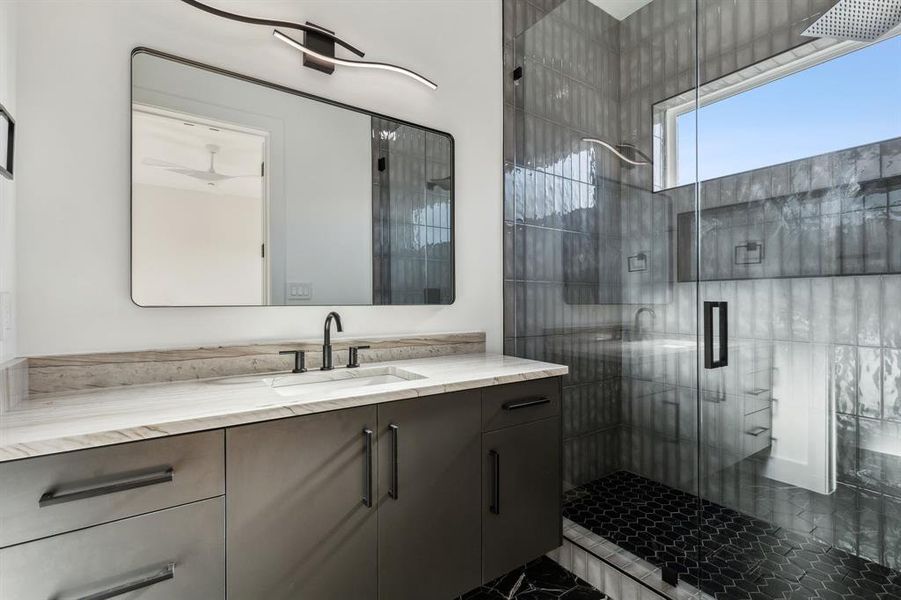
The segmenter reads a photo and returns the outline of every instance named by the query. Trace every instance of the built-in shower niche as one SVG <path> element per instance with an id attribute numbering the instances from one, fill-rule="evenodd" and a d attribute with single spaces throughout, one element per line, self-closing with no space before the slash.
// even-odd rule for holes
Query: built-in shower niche
<path id="1" fill-rule="evenodd" d="M 700 261 L 695 256 L 698 231 L 693 210 L 677 214 L 677 281 L 712 281 L 721 280 L 901 273 L 901 169 L 891 168 L 891 159 L 898 154 L 901 138 L 895 139 L 729 176 L 701 183 L 702 206 L 708 207 L 700 211 Z M 700 262 L 700 277 L 696 268 Z"/>

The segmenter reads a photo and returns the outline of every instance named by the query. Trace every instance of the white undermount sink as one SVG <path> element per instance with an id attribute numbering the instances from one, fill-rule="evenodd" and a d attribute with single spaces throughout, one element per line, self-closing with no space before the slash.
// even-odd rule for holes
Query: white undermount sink
<path id="1" fill-rule="evenodd" d="M 329 393 L 338 390 L 347 390 L 368 388 L 426 378 L 424 376 L 414 372 L 392 366 L 380 366 L 378 367 L 347 369 L 338 369 L 330 371 L 313 371 L 305 373 L 280 375 L 261 379 L 264 383 L 268 385 L 278 394 L 288 397 L 315 394 Z"/>

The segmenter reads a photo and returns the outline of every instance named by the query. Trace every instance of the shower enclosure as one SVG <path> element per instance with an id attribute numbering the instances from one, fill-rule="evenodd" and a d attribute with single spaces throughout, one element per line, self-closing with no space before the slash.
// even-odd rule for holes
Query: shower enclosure
<path id="1" fill-rule="evenodd" d="M 564 518 L 656 567 L 674 594 L 695 588 L 714 598 L 901 598 L 901 35 L 901 4 L 887 0 L 655 0 L 643 3 L 601 0 L 504 0 L 504 277 L 505 353 L 569 365 L 564 387 Z"/>

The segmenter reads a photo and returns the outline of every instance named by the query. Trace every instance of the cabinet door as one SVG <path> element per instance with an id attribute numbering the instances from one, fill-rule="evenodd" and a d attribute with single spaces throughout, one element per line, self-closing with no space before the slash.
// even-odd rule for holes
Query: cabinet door
<path id="1" fill-rule="evenodd" d="M 483 581 L 491 580 L 559 546 L 562 542 L 561 491 L 561 424 L 559 416 L 483 434 L 483 556 Z"/>
<path id="2" fill-rule="evenodd" d="M 480 393 L 476 390 L 383 404 L 379 406 L 379 536 L 379 597 L 383 600 L 421 599 L 425 597 L 439 599 L 455 597 L 480 585 Z"/>
<path id="3" fill-rule="evenodd" d="M 305 416 L 229 429 L 226 434 L 227 512 L 227 575 L 229 600 L 315 599 L 320 600 L 376 599 L 377 587 L 377 523 L 375 503 L 370 500 L 375 481 L 374 446 L 367 447 L 366 430 L 376 431 L 376 406 L 371 406 Z"/>

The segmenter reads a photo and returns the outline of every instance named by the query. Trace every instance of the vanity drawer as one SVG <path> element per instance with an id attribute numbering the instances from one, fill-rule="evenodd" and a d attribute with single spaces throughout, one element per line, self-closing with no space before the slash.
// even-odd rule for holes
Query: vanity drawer
<path id="1" fill-rule="evenodd" d="M 489 431 L 538 420 L 560 414 L 560 379 L 554 377 L 485 388 L 482 392 L 482 431 Z"/>
<path id="2" fill-rule="evenodd" d="M 224 494 L 224 446 L 223 431 L 208 432 L 137 442 L 35 458 L 0 464 L 0 547 L 18 543 Z"/>
<path id="3" fill-rule="evenodd" d="M 70 598 L 139 598 L 143 600 L 212 600 L 225 598 L 224 497 L 219 497 L 10 547 L 0 550 L 0 600 L 40 600 Z"/>

